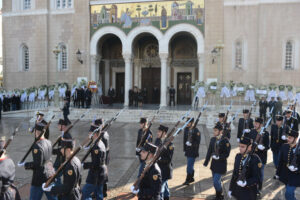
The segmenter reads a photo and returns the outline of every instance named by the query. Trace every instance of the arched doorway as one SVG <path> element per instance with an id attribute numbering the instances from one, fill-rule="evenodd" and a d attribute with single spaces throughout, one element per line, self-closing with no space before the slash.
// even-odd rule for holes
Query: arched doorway
<path id="1" fill-rule="evenodd" d="M 198 70 L 197 47 L 197 42 L 191 34 L 187 32 L 179 32 L 174 35 L 171 39 L 169 45 L 169 50 L 171 59 L 170 66 L 171 85 L 175 86 L 176 92 L 176 98 L 177 104 L 182 105 L 189 105 L 192 103 L 193 93 L 191 87 L 193 82 L 197 79 L 198 75 Z"/>
<path id="2" fill-rule="evenodd" d="M 134 57 L 133 62 L 134 86 L 139 89 L 143 97 L 143 102 L 149 104 L 160 104 L 160 84 L 161 74 L 159 52 L 159 47 L 158 40 L 152 34 L 148 33 L 142 33 L 136 37 L 133 41 L 132 48 L 132 52 Z"/>
<path id="3" fill-rule="evenodd" d="M 112 86 L 115 90 L 115 102 L 120 103 L 124 103 L 124 94 L 125 90 L 124 87 L 125 73 L 124 66 L 125 66 L 122 54 L 122 43 L 120 39 L 116 36 L 112 34 L 107 34 L 102 37 L 99 41 L 97 46 L 99 54 L 101 55 L 101 60 L 99 64 L 99 80 L 102 86 L 104 95 L 107 95 L 109 87 Z"/>

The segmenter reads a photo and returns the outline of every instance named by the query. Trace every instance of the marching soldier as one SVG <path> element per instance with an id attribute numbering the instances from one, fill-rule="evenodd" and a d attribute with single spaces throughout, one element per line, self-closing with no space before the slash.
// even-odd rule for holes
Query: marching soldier
<path id="1" fill-rule="evenodd" d="M 167 147 L 166 146 L 160 156 L 160 158 L 157 162 L 160 169 L 161 169 L 162 183 L 162 187 L 160 195 L 161 199 L 162 200 L 169 200 L 170 196 L 170 192 L 168 186 L 168 180 L 173 178 L 172 177 L 172 170 L 173 172 L 172 163 L 172 159 L 174 151 L 174 147 L 173 143 L 170 143 Z M 161 125 L 160 125 L 158 129 L 157 136 L 155 143 L 156 146 L 161 147 L 163 143 L 163 139 L 165 138 L 168 131 L 168 127 Z"/>
<path id="2" fill-rule="evenodd" d="M 55 185 L 53 184 L 47 187 L 46 189 L 45 184 L 44 182 L 43 185 L 43 190 L 47 192 L 49 192 L 53 195 L 57 196 L 62 200 L 80 200 L 81 198 L 80 185 L 79 187 L 81 180 L 81 163 L 79 159 L 75 156 L 70 160 L 70 161 L 64 168 L 62 173 L 63 175 L 63 183 L 59 185 Z M 72 155 L 74 147 L 74 141 L 75 140 L 66 138 L 63 136 L 61 140 L 61 152 L 64 157 L 64 160 L 67 160 Z"/>
<path id="3" fill-rule="evenodd" d="M 287 138 L 283 137 L 283 116 L 279 115 L 277 115 L 276 118 L 276 124 L 273 124 L 271 127 L 271 150 L 273 154 L 273 162 L 276 169 L 278 166 L 279 158 L 279 154 L 281 147 L 285 142 Z M 283 140 L 284 138 L 285 140 Z"/>
<path id="4" fill-rule="evenodd" d="M 68 116 L 70 113 L 69 109 L 70 105 L 70 103 L 67 98 L 64 98 L 64 107 L 62 108 L 64 120 L 70 124 L 71 124 L 71 122 L 68 117 Z"/>
<path id="5" fill-rule="evenodd" d="M 37 118 L 36 123 L 41 123 L 45 125 L 43 126 L 46 126 L 48 122 L 47 123 L 44 119 L 44 114 L 41 112 L 37 112 Z M 48 139 L 49 139 L 49 133 L 50 135 L 49 127 L 48 127 L 44 135 L 45 138 Z"/>
<path id="6" fill-rule="evenodd" d="M 141 181 L 139 185 L 139 189 L 138 190 L 134 190 L 134 186 L 133 185 L 131 189 L 133 194 L 138 194 L 138 200 L 160 200 L 161 186 L 162 182 L 161 171 L 157 163 L 154 163 L 149 170 L 145 175 Z M 146 163 L 150 163 L 152 159 L 157 150 L 156 146 L 150 143 L 146 143 L 141 149 L 140 155 L 141 159 L 142 160 Z"/>
<path id="7" fill-rule="evenodd" d="M 83 163 L 83 169 L 89 169 L 88 175 L 86 180 L 86 184 L 83 188 L 82 193 L 82 198 L 83 200 L 87 200 L 91 199 L 91 196 L 93 192 L 97 200 L 98 199 L 103 199 L 103 187 L 104 185 L 107 181 L 108 176 L 107 171 L 107 167 L 105 162 L 106 156 L 106 151 L 105 144 L 100 140 L 96 146 L 95 144 L 92 148 L 93 148 L 91 152 L 91 162 L 87 162 Z M 96 140 L 100 134 L 100 130 L 92 136 L 94 141 L 95 140 Z"/>
<path id="8" fill-rule="evenodd" d="M 13 184 L 15 176 L 15 166 L 13 160 L 7 156 L 5 152 L 1 154 L 0 161 L 0 180 L 2 181 L 2 185 L 1 189 L 0 198 L 2 200 L 21 200 L 18 190 L 14 184 Z M 5 137 L 1 137 L 3 138 L 0 138 L 0 151 L 5 151 L 3 148 L 5 144 Z"/>
<path id="9" fill-rule="evenodd" d="M 259 111 L 260 117 L 264 119 L 264 123 L 266 120 L 266 114 L 268 106 L 268 102 L 266 100 L 264 96 L 263 96 L 259 102 Z"/>
<path id="10" fill-rule="evenodd" d="M 294 112 L 290 109 L 287 109 L 285 112 L 285 125 L 286 125 L 293 130 L 298 131 L 299 131 L 298 126 L 298 120 L 292 116 L 292 112 Z"/>
<path id="11" fill-rule="evenodd" d="M 45 139 L 43 135 L 34 145 L 32 152 L 33 162 L 19 163 L 18 164 L 19 167 L 24 166 L 26 170 L 33 170 L 32 183 L 31 181 L 30 198 L 32 200 L 41 200 L 44 192 L 42 188 L 42 183 L 46 182 L 48 178 L 52 176 L 54 173 L 54 169 L 50 160 L 51 159 L 52 151 L 52 146 L 50 141 L 46 139 Z M 35 137 L 37 138 L 42 132 L 45 126 L 41 123 L 37 123 L 35 126 Z M 58 199 L 49 192 L 45 192 L 45 196 L 46 195 L 48 200 L 56 200 Z"/>
<path id="12" fill-rule="evenodd" d="M 145 162 L 142 160 L 141 159 L 139 155 L 140 155 L 140 148 L 144 146 L 146 144 L 144 143 L 150 142 L 151 144 L 152 140 L 152 133 L 148 128 L 147 121 L 147 119 L 145 118 L 141 118 L 140 121 L 140 129 L 138 131 L 138 135 L 136 145 L 136 155 L 139 156 L 140 164 L 138 175 L 138 177 L 139 177 L 143 170 L 145 166 Z M 148 130 L 147 133 L 143 133 L 147 130 L 148 129 Z"/>
<path id="13" fill-rule="evenodd" d="M 214 187 L 216 191 L 216 200 L 220 200 L 224 199 L 224 197 L 222 193 L 221 176 L 227 173 L 227 159 L 229 156 L 231 148 L 231 146 L 227 138 L 222 135 L 223 131 L 223 127 L 218 121 L 215 126 L 213 130 L 214 132 L 214 137 L 211 138 L 205 161 L 203 165 L 206 167 L 208 164 L 210 160 L 211 157 L 212 159 L 210 169 L 212 170 L 213 180 Z"/>
<path id="14" fill-rule="evenodd" d="M 269 111 L 271 111 L 272 107 L 273 109 L 272 113 L 270 113 L 270 114 L 272 118 L 272 120 L 275 124 L 275 118 L 276 112 L 275 108 L 276 104 L 275 97 L 271 97 L 271 99 L 268 103 Z"/>
<path id="15" fill-rule="evenodd" d="M 262 165 L 260 168 L 261 172 L 261 177 L 259 185 L 259 196 L 261 191 L 264 177 L 264 166 L 266 165 L 267 159 L 267 152 L 270 147 L 269 148 L 270 143 L 269 138 L 269 133 L 268 131 L 264 131 L 261 136 L 256 149 L 255 148 L 255 152 L 259 157 L 261 159 Z M 257 117 L 255 120 L 254 125 L 254 129 L 251 130 L 249 134 L 250 138 L 254 140 L 252 141 L 255 141 L 257 136 L 260 132 L 263 126 L 263 118 Z"/>
<path id="16" fill-rule="evenodd" d="M 292 114 L 293 117 L 297 119 L 298 123 L 300 123 L 300 116 L 298 112 L 296 111 L 295 104 L 291 104 L 289 107 L 289 109 L 293 111 Z"/>
<path id="17" fill-rule="evenodd" d="M 260 181 L 260 173 L 262 165 L 260 158 L 255 154 L 250 154 L 252 146 L 251 141 L 253 139 L 246 137 L 241 137 L 239 145 L 239 151 L 241 152 L 236 155 L 234 164 L 234 168 L 229 188 L 228 195 L 230 198 L 233 196 L 238 200 L 257 200 L 257 187 Z M 243 170 L 246 170 L 245 177 L 244 181 L 238 179 L 243 174 Z M 247 157 L 251 158 L 246 162 Z"/>
<path id="18" fill-rule="evenodd" d="M 297 142 L 299 133 L 298 132 L 293 130 L 289 130 L 287 134 L 288 135 L 287 140 L 287 144 L 283 144 L 281 147 L 279 162 L 276 174 L 276 178 L 283 182 L 286 186 L 285 198 L 288 200 L 295 200 L 295 189 L 300 186 L 300 160 L 298 155 L 296 158 L 296 163 L 291 162 L 293 161 L 295 156 L 300 154 L 299 153 L 299 147 L 297 146 Z M 293 164 L 297 165 L 293 167 Z"/>
<path id="19" fill-rule="evenodd" d="M 194 166 L 195 160 L 198 156 L 199 158 L 199 148 L 201 139 L 201 135 L 199 130 L 195 127 L 193 127 L 193 125 L 194 119 L 193 118 L 184 130 L 184 138 L 183 142 L 185 155 L 187 158 L 187 174 L 185 182 L 184 181 L 183 185 L 188 185 L 193 182 L 194 182 Z"/>
<path id="20" fill-rule="evenodd" d="M 218 118 L 219 116 L 219 124 L 220 122 L 223 127 L 223 135 L 227 137 L 229 140 L 231 137 L 231 131 L 229 123 L 225 122 L 225 118 L 226 114 L 224 113 L 219 113 Z"/>
<path id="21" fill-rule="evenodd" d="M 53 149 L 52 152 L 53 155 L 56 155 L 56 158 L 53 166 L 56 171 L 64 161 L 64 157 L 62 153 L 61 154 L 62 145 L 62 140 L 59 140 L 58 143 L 58 147 Z M 69 123 L 66 121 L 62 119 L 59 119 L 58 125 L 58 129 L 62 132 L 62 137 L 66 139 L 72 139 L 72 137 L 71 135 L 67 130 Z M 61 175 L 63 174 L 60 174 L 56 179 L 56 184 L 61 184 Z"/>
<path id="22" fill-rule="evenodd" d="M 240 118 L 239 120 L 238 127 L 237 138 L 237 142 L 239 142 L 240 138 L 241 138 L 245 129 L 250 129 L 250 130 L 254 127 L 253 124 L 253 119 L 251 118 L 249 118 L 249 111 L 248 109 L 244 109 L 243 112 L 243 118 Z"/>

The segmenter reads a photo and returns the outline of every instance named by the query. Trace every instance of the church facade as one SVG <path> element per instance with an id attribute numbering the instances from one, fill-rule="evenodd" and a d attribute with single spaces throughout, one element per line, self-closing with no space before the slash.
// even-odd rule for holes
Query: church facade
<path id="1" fill-rule="evenodd" d="M 193 96 L 191 86 L 196 80 L 205 81 L 214 81 L 218 79 L 222 82 L 234 81 L 246 84 L 289 84 L 300 86 L 299 52 L 300 28 L 300 0 L 169 0 L 164 1 L 144 0 L 46 0 L 11 0 L 3 2 L 3 43 L 4 87 L 8 89 L 20 88 L 65 82 L 72 84 L 79 78 L 96 81 L 101 87 L 105 95 L 110 86 L 115 88 L 118 101 L 128 105 L 129 90 L 136 87 L 147 91 L 148 103 L 159 103 L 163 106 L 167 105 L 168 88 L 173 85 L 176 90 L 176 100 L 178 104 L 190 104 Z"/>

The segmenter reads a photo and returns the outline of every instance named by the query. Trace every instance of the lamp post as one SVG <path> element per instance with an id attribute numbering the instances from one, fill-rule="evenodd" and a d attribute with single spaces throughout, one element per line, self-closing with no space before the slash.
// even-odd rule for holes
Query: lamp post
<path id="1" fill-rule="evenodd" d="M 55 107 L 59 107 L 59 98 L 58 85 L 55 87 L 54 94 L 54 105 Z M 57 72 L 58 70 L 58 58 L 61 51 L 57 45 L 54 50 L 53 48 L 53 53 L 55 54 L 56 62 Z M 58 84 L 58 80 L 56 80 L 57 84 Z"/>
<path id="2" fill-rule="evenodd" d="M 212 64 L 214 64 L 217 59 L 217 83 L 216 100 L 216 110 L 219 111 L 221 102 L 220 101 L 220 89 L 221 67 L 221 57 L 222 51 L 224 47 L 224 45 L 221 41 L 217 41 L 219 42 L 215 45 L 213 50 L 211 51 L 212 55 Z"/>
<path id="3" fill-rule="evenodd" d="M 76 53 L 76 55 L 78 62 L 81 62 L 79 63 L 83 64 L 82 56 L 82 52 L 78 49 Z"/>

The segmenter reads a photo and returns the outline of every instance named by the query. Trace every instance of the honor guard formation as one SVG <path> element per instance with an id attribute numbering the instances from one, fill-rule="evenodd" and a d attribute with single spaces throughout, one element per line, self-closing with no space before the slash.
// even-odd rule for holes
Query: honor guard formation
<path id="1" fill-rule="evenodd" d="M 87 200 L 94 199 L 101 200 L 107 197 L 108 167 L 110 157 L 109 134 L 108 130 L 123 110 L 117 113 L 114 117 L 107 121 L 100 118 L 93 121 L 84 141 L 79 144 L 75 144 L 75 140 L 72 135 L 71 130 L 84 117 L 86 113 L 72 123 L 68 118 L 69 111 L 64 107 L 64 119 L 58 119 L 57 128 L 62 134 L 54 141 L 49 140 L 50 131 L 49 126 L 55 117 L 54 114 L 49 122 L 45 121 L 43 113 L 38 112 L 34 127 L 30 128 L 34 138 L 32 143 L 19 162 L 13 161 L 6 150 L 8 146 L 13 140 L 14 135 L 18 132 L 18 127 L 9 139 L 2 137 L 0 141 L 0 176 L 2 183 L 0 200 L 19 200 L 23 198 L 14 184 L 15 174 L 15 164 L 26 169 L 27 173 L 32 173 L 30 192 L 30 200 L 41 200 L 44 194 L 50 200 Z M 243 117 L 239 119 L 236 136 L 239 151 L 235 157 L 229 188 L 224 189 L 222 182 L 223 177 L 227 172 L 228 159 L 231 149 L 230 138 L 235 139 L 230 127 L 237 116 L 238 112 L 230 119 L 230 106 L 226 113 L 218 113 L 218 121 L 214 124 L 203 166 L 208 168 L 209 162 L 212 176 L 212 184 L 215 190 L 214 199 L 219 200 L 231 198 L 242 200 L 252 200 L 259 199 L 263 189 L 264 171 L 267 161 L 268 149 L 272 151 L 275 170 L 274 178 L 285 184 L 285 200 L 295 200 L 295 189 L 300 186 L 300 149 L 298 139 L 298 130 L 299 116 L 295 109 L 295 104 L 291 105 L 280 115 L 273 114 L 273 107 L 270 108 L 270 114 L 266 115 L 265 101 L 260 102 L 261 113 L 259 117 L 252 118 L 251 114 L 255 104 L 254 102 L 250 109 L 243 109 Z M 142 117 L 139 122 L 140 127 L 137 133 L 136 152 L 139 162 L 138 176 L 131 187 L 131 192 L 140 200 L 167 200 L 172 199 L 168 183 L 171 178 L 177 175 L 173 173 L 174 141 L 179 134 L 183 134 L 183 152 L 186 159 L 186 177 L 181 187 L 187 187 L 195 181 L 195 162 L 199 154 L 199 150 L 202 134 L 197 126 L 201 116 L 206 108 L 205 104 L 196 117 L 189 117 L 190 112 L 188 112 L 178 120 L 172 128 L 161 123 L 156 131 L 152 132 L 151 127 L 159 110 L 151 120 Z M 82 180 L 82 170 L 88 170 L 86 180 Z M 80 151 L 86 154 L 81 158 L 77 157 Z M 52 155 L 56 156 L 55 161 L 51 159 Z M 32 160 L 27 157 L 32 154 Z"/>

